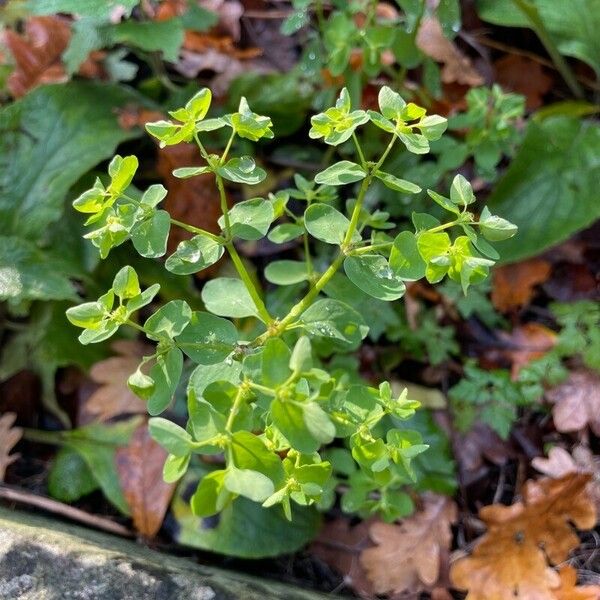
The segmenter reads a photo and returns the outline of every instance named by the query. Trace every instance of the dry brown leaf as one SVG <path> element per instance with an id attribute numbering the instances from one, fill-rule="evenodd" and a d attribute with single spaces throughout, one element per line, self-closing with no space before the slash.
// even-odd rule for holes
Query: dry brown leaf
<path id="1" fill-rule="evenodd" d="M 0 482 L 4 481 L 7 467 L 15 461 L 20 456 L 17 454 L 11 454 L 11 451 L 21 438 L 23 433 L 21 428 L 13 426 L 16 419 L 16 414 L 12 412 L 8 412 L 0 415 Z"/>
<path id="2" fill-rule="evenodd" d="M 579 445 L 573 449 L 571 453 L 559 446 L 551 448 L 547 458 L 539 457 L 532 458 L 531 464 L 535 469 L 548 476 L 554 478 L 559 478 L 571 473 L 577 473 L 590 474 L 592 478 L 588 486 L 588 493 L 600 512 L 600 457 L 594 455 L 587 446 Z"/>
<path id="3" fill-rule="evenodd" d="M 137 368 L 140 363 L 142 356 L 152 354 L 152 348 L 138 342 L 129 340 L 118 340 L 111 345 L 117 355 L 98 362 L 90 368 L 90 378 L 100 386 L 83 402 L 78 419 L 78 424 L 80 425 L 94 421 L 106 421 L 115 416 L 126 414 L 146 414 L 146 404 L 132 392 L 127 385 L 128 378 Z"/>
<path id="4" fill-rule="evenodd" d="M 499 336 L 504 342 L 507 349 L 502 351 L 502 355 L 511 362 L 512 366 L 511 371 L 512 377 L 516 379 L 521 368 L 533 361 L 542 357 L 556 345 L 556 333 L 550 329 L 538 323 L 528 323 L 515 327 L 510 333 L 500 332 Z"/>
<path id="5" fill-rule="evenodd" d="M 493 287 L 491 297 L 494 307 L 501 312 L 507 312 L 527 305 L 532 299 L 536 285 L 543 283 L 547 280 L 551 272 L 551 264 L 543 259 L 535 258 L 521 262 L 498 267 L 493 272 Z"/>
<path id="6" fill-rule="evenodd" d="M 546 399 L 554 405 L 552 413 L 556 429 L 561 432 L 573 432 L 582 430 L 589 426 L 595 435 L 600 435 L 600 375 L 590 370 L 571 371 L 567 380 L 556 387 L 546 392 Z"/>
<path id="7" fill-rule="evenodd" d="M 529 110 L 535 110 L 543 105 L 543 97 L 552 87 L 554 82 L 552 78 L 546 74 L 543 66 L 538 62 L 516 54 L 507 54 L 494 63 L 496 74 L 496 80 L 504 89 L 524 95 L 526 99 L 526 105 Z"/>
<path id="8" fill-rule="evenodd" d="M 572 567 L 567 565 L 559 568 L 560 586 L 555 593 L 556 600 L 600 600 L 600 586 L 596 585 L 589 585 L 577 586 L 577 571 Z"/>
<path id="9" fill-rule="evenodd" d="M 213 175 L 208 174 L 186 179 L 175 178 L 172 174 L 173 169 L 185 166 L 196 166 L 202 164 L 196 147 L 188 144 L 183 144 L 160 149 L 158 154 L 157 171 L 162 178 L 168 193 L 165 202 L 165 209 L 171 214 L 172 218 L 203 229 L 216 233 L 220 231 L 217 222 L 221 214 L 220 203 Z M 173 251 L 179 242 L 192 236 L 181 228 L 173 228 L 169 237 L 169 250 Z M 198 274 L 203 278 L 215 271 L 208 269 Z"/>
<path id="10" fill-rule="evenodd" d="M 329 566 L 343 575 L 345 584 L 352 588 L 355 592 L 363 598 L 372 598 L 374 594 L 373 586 L 367 577 L 359 559 L 362 552 L 372 544 L 369 538 L 369 529 L 373 521 L 363 521 L 352 528 L 348 519 L 341 518 L 326 523 L 311 546 L 310 552 L 319 558 Z"/>
<path id="11" fill-rule="evenodd" d="M 479 515 L 488 527 L 488 532 L 481 537 L 470 556 L 458 559 L 452 566 L 450 575 L 453 583 L 457 588 L 469 591 L 467 600 L 555 600 L 555 592 L 560 586 L 560 576 L 550 565 L 555 565 L 565 560 L 570 552 L 579 545 L 580 541 L 571 524 L 580 529 L 591 529 L 597 521 L 596 510 L 586 491 L 586 487 L 590 479 L 588 475 L 570 474 L 560 479 L 542 479 L 538 481 L 528 481 L 524 486 L 523 500 L 509 506 L 495 504 L 481 508 Z"/>
<path id="12" fill-rule="evenodd" d="M 147 423 L 143 423 L 134 433 L 128 445 L 117 450 L 115 460 L 120 481 L 126 501 L 130 508 L 134 526 L 139 533 L 148 538 L 154 537 L 160 528 L 175 489 L 175 483 L 165 483 L 162 474 L 163 465 L 167 456 L 167 452 L 151 438 L 148 429 Z"/>
<path id="13" fill-rule="evenodd" d="M 55 16 L 42 16 L 29 18 L 25 25 L 25 30 L 23 35 L 7 29 L 4 34 L 4 40 L 6 45 L 12 53 L 15 63 L 15 68 L 9 77 L 7 84 L 9 90 L 14 97 L 21 97 L 29 90 L 41 84 L 48 83 L 57 83 L 66 81 L 68 77 L 60 60 L 63 52 L 69 43 L 71 32 L 69 22 L 65 19 Z"/>
<path id="14" fill-rule="evenodd" d="M 440 74 L 444 83 L 456 82 L 474 87 L 484 83 L 484 79 L 471 63 L 470 59 L 463 54 L 454 43 L 445 37 L 440 22 L 434 17 L 430 16 L 423 19 L 416 38 L 416 44 L 423 52 L 438 62 L 444 63 Z"/>
<path id="15" fill-rule="evenodd" d="M 448 565 L 449 551 L 452 538 L 451 525 L 457 519 L 457 508 L 453 501 L 445 497 L 427 493 L 423 498 L 423 510 L 402 521 L 399 525 L 377 522 L 373 523 L 369 529 L 369 534 L 376 546 L 363 551 L 360 557 L 360 561 L 377 594 L 398 593 L 406 591 L 415 593 L 433 588 L 439 581 L 448 578 L 443 571 L 443 565 Z"/>

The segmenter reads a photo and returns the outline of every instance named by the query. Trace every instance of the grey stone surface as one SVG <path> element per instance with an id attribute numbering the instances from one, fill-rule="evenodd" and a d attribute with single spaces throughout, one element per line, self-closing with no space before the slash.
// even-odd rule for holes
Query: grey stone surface
<path id="1" fill-rule="evenodd" d="M 0 600 L 244 600 L 322 600 L 328 596 L 211 567 L 196 564 L 189 560 L 155 552 L 131 541 L 37 515 L 0 508 Z"/>

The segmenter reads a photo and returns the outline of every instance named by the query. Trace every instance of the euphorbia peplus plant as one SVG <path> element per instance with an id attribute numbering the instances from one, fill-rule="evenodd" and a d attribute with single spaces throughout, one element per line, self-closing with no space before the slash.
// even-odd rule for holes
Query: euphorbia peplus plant
<path id="1" fill-rule="evenodd" d="M 85 344 L 107 340 L 122 324 L 136 328 L 157 345 L 128 381 L 132 390 L 147 402 L 149 414 L 158 415 L 168 407 L 181 376 L 184 356 L 200 366 L 202 385 L 188 387 L 189 420 L 185 429 L 161 417 L 150 418 L 150 434 L 170 452 L 163 471 L 166 481 L 182 478 L 193 454 L 223 455 L 223 467 L 204 476 L 190 502 L 194 513 L 203 517 L 218 513 L 239 495 L 268 506 L 281 504 L 288 518 L 292 516 L 291 501 L 305 505 L 334 498 L 332 464 L 321 456 L 322 447 L 342 437 L 349 450 L 328 451 L 326 456 L 345 457 L 344 471 L 349 478 L 342 506 L 362 514 L 377 512 L 392 520 L 410 511 L 410 499 L 402 490 L 413 478 L 411 459 L 426 449 L 418 433 L 396 427 L 398 422 L 412 415 L 419 404 L 406 398 L 406 392 L 395 398 L 387 381 L 377 388 L 361 384 L 341 369 L 328 369 L 329 355 L 356 350 L 368 332 L 368 318 L 338 299 L 327 298 L 327 284 L 340 271 L 369 296 L 387 301 L 399 300 L 405 292 L 405 282 L 424 278 L 433 283 L 448 277 L 461 283 L 465 293 L 470 284 L 483 280 L 498 254 L 485 240 L 497 241 L 514 235 L 516 227 L 484 210 L 478 220 L 468 209 L 475 200 L 470 184 L 460 175 L 455 178 L 448 198 L 429 190 L 429 195 L 449 213 L 451 219 L 442 223 L 429 214 L 413 214 L 414 229 L 390 235 L 395 226 L 384 212 L 367 210 L 364 197 L 375 178 L 394 190 L 417 193 L 420 186 L 384 171 L 385 159 L 397 143 L 414 153 L 428 153 L 429 141 L 440 138 L 447 122 L 404 100 L 387 86 L 379 92 L 379 111 L 352 110 L 347 90 L 343 89 L 335 106 L 312 118 L 310 136 L 334 147 L 351 140 L 358 162 L 341 160 L 316 175 L 313 183 L 297 174 L 297 189 L 239 202 L 229 209 L 224 180 L 251 185 L 261 182 L 267 175 L 250 156 L 229 157 L 236 136 L 252 141 L 273 137 L 270 119 L 252 112 L 243 98 L 237 113 L 205 120 L 212 97 L 208 89 L 201 90 L 182 108 L 170 113 L 173 120 L 147 124 L 147 131 L 165 145 L 196 142 L 205 166 L 175 169 L 174 176 L 184 178 L 212 172 L 221 197 L 220 235 L 171 219 L 166 211 L 157 208 L 168 192 L 160 185 L 153 185 L 141 195 L 127 190 L 137 168 L 137 158 L 115 156 L 109 167 L 110 184 L 106 187 L 99 181 L 73 203 L 77 210 L 91 214 L 86 223 L 95 227 L 87 236 L 103 255 L 130 238 L 142 257 L 164 256 L 170 226 L 177 226 L 195 234 L 166 259 L 165 269 L 180 275 L 196 273 L 215 263 L 227 252 L 239 276 L 211 279 L 201 290 L 206 311 L 193 311 L 184 300 L 170 300 L 141 324 L 135 315 L 158 294 L 158 284 L 141 291 L 135 270 L 127 265 L 117 273 L 112 288 L 96 301 L 68 309 L 69 321 L 85 329 L 79 339 Z M 237 240 L 258 240 L 266 236 L 276 245 L 298 240 L 302 261 L 280 260 L 269 263 L 264 277 L 274 285 L 303 284 L 307 291 L 286 314 L 271 314 L 236 249 Z M 376 160 L 366 160 L 355 131 L 369 121 L 389 134 L 389 144 Z M 210 154 L 201 140 L 202 133 L 223 127 L 232 131 L 222 154 Z M 336 187 L 357 185 L 357 195 L 347 202 L 348 215 L 336 208 Z M 239 319 L 256 319 L 255 335 L 243 334 Z M 299 216 L 287 205 L 290 197 L 307 205 Z M 321 241 L 318 261 L 310 252 Z M 348 467 L 349 451 L 355 466 Z"/>

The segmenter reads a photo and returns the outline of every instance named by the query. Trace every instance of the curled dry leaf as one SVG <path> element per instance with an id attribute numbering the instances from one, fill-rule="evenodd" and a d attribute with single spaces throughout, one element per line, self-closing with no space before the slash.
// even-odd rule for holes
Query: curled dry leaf
<path id="1" fill-rule="evenodd" d="M 15 461 L 20 455 L 10 453 L 13 448 L 21 438 L 23 433 L 21 428 L 13 426 L 16 419 L 16 413 L 8 412 L 0 416 L 0 482 L 4 481 L 7 467 Z"/>
<path id="2" fill-rule="evenodd" d="M 457 519 L 457 508 L 453 501 L 445 497 L 427 493 L 423 498 L 423 510 L 402 521 L 399 525 L 385 523 L 377 521 L 369 527 L 369 536 L 376 545 L 372 548 L 365 549 L 361 554 L 360 561 L 377 594 L 398 593 L 406 591 L 413 593 L 432 589 L 441 581 L 447 580 L 447 573 L 443 573 L 449 562 L 449 551 L 452 538 L 451 526 Z"/>
<path id="3" fill-rule="evenodd" d="M 571 432 L 580 431 L 589 426 L 595 435 L 600 435 L 600 375 L 590 370 L 579 370 L 571 372 L 567 380 L 546 393 L 546 399 L 554 405 L 552 413 L 556 429 L 561 432 Z"/>
<path id="4" fill-rule="evenodd" d="M 416 44 L 424 53 L 443 65 L 441 73 L 442 81 L 447 83 L 455 82 L 473 87 L 484 84 L 484 79 L 474 67 L 468 57 L 463 54 L 455 44 L 444 36 L 441 25 L 437 19 L 431 16 L 423 19 L 416 38 Z"/>
<path id="5" fill-rule="evenodd" d="M 163 465 L 168 453 L 156 442 L 151 438 L 145 421 L 134 433 L 128 445 L 117 450 L 115 457 L 119 478 L 125 499 L 130 508 L 134 526 L 139 533 L 148 538 L 154 537 L 160 528 L 175 489 L 175 483 L 165 483 L 162 474 Z"/>
<path id="6" fill-rule="evenodd" d="M 4 42 L 12 54 L 15 62 L 15 68 L 9 77 L 7 83 L 9 90 L 14 97 L 21 97 L 32 88 L 45 83 L 57 83 L 66 81 L 68 77 L 61 62 L 61 55 L 69 43 L 71 32 L 69 22 L 65 19 L 55 16 L 42 16 L 29 18 L 25 25 L 25 30 L 23 36 L 10 30 L 6 30 L 4 34 Z"/>
<path id="7" fill-rule="evenodd" d="M 374 594 L 374 589 L 363 568 L 360 561 L 361 553 L 372 544 L 369 538 L 369 529 L 373 521 L 364 521 L 352 527 L 349 520 L 341 518 L 326 523 L 321 530 L 319 535 L 310 547 L 311 552 L 336 571 L 343 575 L 345 584 L 352 588 L 361 598 L 372 598 Z"/>
<path id="8" fill-rule="evenodd" d="M 535 258 L 521 262 L 506 265 L 493 269 L 493 287 L 491 297 L 494 307 L 501 312 L 507 312 L 527 305 L 533 297 L 535 286 L 545 282 L 551 274 L 551 266 L 549 262 L 539 258 Z"/>
<path id="9" fill-rule="evenodd" d="M 570 552 L 580 544 L 571 524 L 580 529 L 591 529 L 596 523 L 597 517 L 595 508 L 586 491 L 586 487 L 590 479 L 589 475 L 570 474 L 560 479 L 544 479 L 537 481 L 528 481 L 524 486 L 523 500 L 509 506 L 495 504 L 481 508 L 479 515 L 489 529 L 479 540 L 470 556 L 458 559 L 452 566 L 450 574 L 453 584 L 460 589 L 468 590 L 467 600 L 552 600 L 556 598 L 555 591 L 561 586 L 561 580 L 557 572 L 550 567 L 565 560 Z"/>
<path id="10" fill-rule="evenodd" d="M 539 457 L 535 457 L 531 462 L 532 466 L 545 475 L 555 478 L 559 478 L 571 473 L 577 473 L 590 474 L 592 478 L 588 486 L 588 493 L 600 512 L 600 457 L 594 455 L 588 447 L 581 445 L 577 445 L 570 453 L 562 447 L 557 446 L 550 449 L 547 458 Z"/>
<path id="11" fill-rule="evenodd" d="M 506 349 L 502 351 L 503 357 L 510 361 L 512 366 L 511 370 L 511 374 L 513 378 L 517 377 L 521 368 L 525 366 L 529 363 L 542 357 L 553 348 L 556 343 L 556 333 L 550 329 L 538 323 L 528 323 L 515 327 L 510 333 L 500 332 L 499 337 L 504 343 Z"/>
<path id="12" fill-rule="evenodd" d="M 555 596 L 556 600 L 600 600 L 600 586 L 596 585 L 587 585 L 577 586 L 577 571 L 572 567 L 568 565 L 559 568 L 560 586 L 556 591 Z"/>
<path id="13" fill-rule="evenodd" d="M 128 378 L 137 368 L 143 355 L 152 353 L 151 347 L 135 341 L 127 340 L 118 340 L 111 345 L 117 355 L 98 362 L 90 370 L 90 378 L 101 386 L 85 400 L 80 408 L 78 423 L 80 425 L 94 421 L 106 421 L 115 416 L 126 414 L 146 414 L 146 404 L 132 392 L 127 385 Z"/>

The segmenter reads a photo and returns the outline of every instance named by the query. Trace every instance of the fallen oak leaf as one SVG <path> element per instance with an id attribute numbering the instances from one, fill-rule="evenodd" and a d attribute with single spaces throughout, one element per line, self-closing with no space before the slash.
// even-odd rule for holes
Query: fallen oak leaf
<path id="1" fill-rule="evenodd" d="M 15 68 L 8 78 L 7 85 L 9 90 L 14 97 L 21 97 L 32 88 L 45 83 L 59 83 L 67 81 L 68 77 L 64 68 L 60 61 L 62 54 L 67 47 L 71 36 L 70 25 L 66 19 L 55 16 L 40 16 L 31 18 L 26 21 L 24 34 L 21 35 L 11 30 L 6 30 L 4 34 L 4 40 L 12 55 L 15 62 Z"/>
<path id="2" fill-rule="evenodd" d="M 550 567 L 565 560 L 570 552 L 579 545 L 579 539 L 572 528 L 571 523 L 580 529 L 591 529 L 597 521 L 596 511 L 585 490 L 590 478 L 588 475 L 570 474 L 560 479 L 544 479 L 537 481 L 528 481 L 524 486 L 523 500 L 509 506 L 495 504 L 481 508 L 479 515 L 489 530 L 481 537 L 470 556 L 458 559 L 452 566 L 450 574 L 453 584 L 459 589 L 468 590 L 467 600 L 555 600 L 555 592 L 560 586 L 561 581 L 557 572 Z"/>
<path id="3" fill-rule="evenodd" d="M 493 287 L 491 295 L 492 303 L 497 310 L 504 313 L 525 306 L 531 301 L 536 286 L 545 282 L 551 274 L 551 266 L 549 262 L 538 258 L 528 260 L 498 267 L 493 270 Z"/>
<path id="4" fill-rule="evenodd" d="M 553 348 L 556 343 L 557 337 L 556 333 L 550 329 L 538 323 L 528 323 L 516 327 L 509 333 L 503 332 L 499 332 L 499 337 L 504 343 L 506 349 L 502 351 L 502 355 L 512 363 L 511 374 L 514 380 L 518 377 L 520 369 L 533 361 L 543 357 L 548 352 Z"/>
<path id="5" fill-rule="evenodd" d="M 117 354 L 94 364 L 90 370 L 90 379 L 100 386 L 81 403 L 78 418 L 78 424 L 82 425 L 95 421 L 107 421 L 113 417 L 128 414 L 146 414 L 146 404 L 128 388 L 127 381 L 130 375 L 135 372 L 144 355 L 152 354 L 152 347 L 132 340 L 117 340 L 110 346 Z M 149 370 L 151 364 L 147 363 L 146 369 Z"/>
<path id="6" fill-rule="evenodd" d="M 457 519 L 457 508 L 453 501 L 445 497 L 427 493 L 423 497 L 423 510 L 405 519 L 398 525 L 376 521 L 369 527 L 369 536 L 377 546 L 363 550 L 360 561 L 377 594 L 409 592 L 414 593 L 432 589 L 439 581 L 447 578 L 443 572 L 443 566 L 449 563 L 449 550 L 452 538 L 451 526 Z"/>
<path id="7" fill-rule="evenodd" d="M 16 419 L 16 414 L 12 412 L 7 412 L 0 416 L 0 482 L 4 481 L 7 467 L 20 457 L 18 454 L 11 454 L 11 451 L 21 438 L 23 434 L 23 430 L 19 427 L 15 427 L 14 423 Z"/>
<path id="8" fill-rule="evenodd" d="M 600 586 L 596 585 L 589 585 L 577 586 L 577 572 L 572 566 L 567 565 L 559 568 L 560 586 L 555 593 L 556 600 L 600 600 Z"/>
<path id="9" fill-rule="evenodd" d="M 559 446 L 555 446 L 549 450 L 547 458 L 541 457 L 536 457 L 532 459 L 531 464 L 534 468 L 545 475 L 555 478 L 559 478 L 571 473 L 577 473 L 590 474 L 592 478 L 588 486 L 588 493 L 600 512 L 600 457 L 594 455 L 587 446 L 579 445 L 573 449 L 571 453 Z"/>
<path id="10" fill-rule="evenodd" d="M 595 435 L 600 435 L 600 375 L 590 370 L 578 370 L 570 373 L 566 381 L 546 392 L 545 397 L 553 406 L 552 412 L 555 427 L 561 433 L 581 431 L 588 426 Z"/>
<path id="11" fill-rule="evenodd" d="M 416 39 L 416 44 L 426 55 L 443 64 L 441 75 L 442 81 L 446 83 L 456 82 L 473 87 L 484 84 L 484 79 L 481 75 L 473 66 L 469 58 L 462 53 L 455 44 L 444 36 L 442 26 L 436 18 L 430 16 L 423 19 L 419 28 Z"/>
<path id="12" fill-rule="evenodd" d="M 135 529 L 146 538 L 153 538 L 160 528 L 176 487 L 176 483 L 166 483 L 163 479 L 163 465 L 168 453 L 156 442 L 151 438 L 148 429 L 147 423 L 143 423 L 136 429 L 127 446 L 121 447 L 116 451 L 115 460 L 123 494 L 131 511 L 131 515 Z"/>

